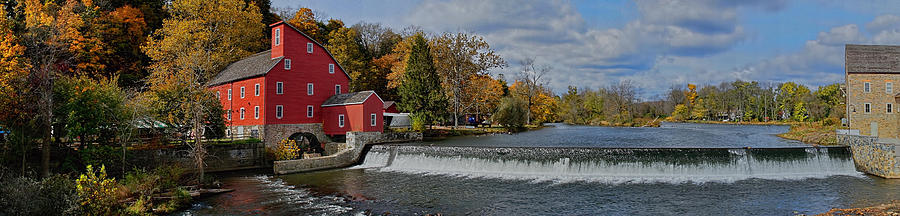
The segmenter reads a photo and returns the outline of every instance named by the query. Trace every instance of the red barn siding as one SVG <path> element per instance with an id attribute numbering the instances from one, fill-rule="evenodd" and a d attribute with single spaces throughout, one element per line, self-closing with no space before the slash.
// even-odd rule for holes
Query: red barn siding
<path id="1" fill-rule="evenodd" d="M 373 95 L 366 100 L 363 104 L 358 104 L 339 106 L 324 107 L 324 122 L 323 127 L 327 135 L 342 135 L 349 131 L 383 132 L 383 102 Z M 345 127 L 339 127 L 339 117 L 342 113 L 345 117 Z M 376 125 L 372 127 L 370 120 L 370 114 L 376 114 Z"/>
<path id="2" fill-rule="evenodd" d="M 265 123 L 265 108 L 266 84 L 265 77 L 256 77 L 211 87 L 213 91 L 219 92 L 219 99 L 223 107 L 226 111 L 226 121 L 230 122 L 230 125 L 238 126 L 249 125 L 261 125 Z M 260 118 L 258 119 L 254 118 L 254 106 L 260 106 Z M 254 90 L 255 84 L 260 84 L 260 95 L 255 97 Z M 245 86 L 245 97 L 240 99 L 240 88 Z M 242 121 L 240 117 L 240 108 L 245 108 L 245 117 Z M 228 88 L 232 90 L 232 100 L 228 100 L 227 95 Z M 227 112 L 232 112 L 232 117 L 231 121 L 227 121 Z"/>
<path id="3" fill-rule="evenodd" d="M 321 104 L 335 93 L 335 85 L 341 85 L 341 93 L 347 93 L 349 88 L 349 79 L 329 54 L 322 47 L 291 28 L 283 24 L 277 24 L 272 28 L 282 28 L 282 46 L 285 58 L 266 74 L 267 87 L 265 91 L 270 92 L 267 96 L 268 105 L 265 111 L 275 114 L 276 105 L 284 106 L 284 117 L 279 119 L 274 115 L 269 115 L 266 120 L 270 124 L 294 124 L 323 123 Z M 275 94 L 277 82 L 284 82 L 284 94 Z M 311 96 L 307 95 L 307 83 L 313 83 L 315 93 Z M 313 118 L 308 118 L 306 112 L 307 106 L 313 106 L 314 112 Z M 307 53 L 306 44 L 312 42 L 314 46 L 313 53 Z M 287 59 L 291 59 L 291 70 L 285 70 L 284 64 Z M 335 64 L 335 73 L 328 73 L 329 64 Z M 273 45 L 273 57 L 278 48 Z"/>

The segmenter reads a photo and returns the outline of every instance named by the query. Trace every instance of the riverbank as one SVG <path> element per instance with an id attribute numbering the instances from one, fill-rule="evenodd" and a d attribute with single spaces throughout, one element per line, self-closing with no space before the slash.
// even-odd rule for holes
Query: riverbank
<path id="1" fill-rule="evenodd" d="M 575 123 L 568 121 L 563 122 L 565 123 L 575 125 L 595 126 L 612 127 L 659 127 L 663 119 L 659 118 L 636 118 L 629 122 L 621 122 L 599 121 L 593 121 L 586 123 Z"/>
<path id="2" fill-rule="evenodd" d="M 830 146 L 838 145 L 836 137 L 836 131 L 841 125 L 825 125 L 821 122 L 812 122 L 810 123 L 799 123 L 793 124 L 788 132 L 776 135 L 786 139 L 795 140 L 811 144 L 815 146 L 819 145 Z"/>
<path id="3" fill-rule="evenodd" d="M 836 208 L 829 211 L 825 213 L 818 215 L 824 216 L 841 215 L 839 216 L 850 215 L 900 215 L 900 201 L 895 200 L 890 203 L 875 206 L 859 208 L 854 208 L 840 209 Z"/>

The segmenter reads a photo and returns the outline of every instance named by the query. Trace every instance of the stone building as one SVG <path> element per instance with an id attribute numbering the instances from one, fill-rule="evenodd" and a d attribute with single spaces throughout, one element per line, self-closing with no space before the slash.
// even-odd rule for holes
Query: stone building
<path id="1" fill-rule="evenodd" d="M 874 45 L 857 45 L 847 44 L 845 48 L 845 72 L 847 101 L 848 125 L 852 131 L 857 131 L 862 135 L 876 136 L 880 138 L 897 139 L 899 135 L 898 127 L 897 110 L 894 106 L 900 101 L 900 92 L 894 91 L 894 83 L 900 82 L 900 46 Z"/>

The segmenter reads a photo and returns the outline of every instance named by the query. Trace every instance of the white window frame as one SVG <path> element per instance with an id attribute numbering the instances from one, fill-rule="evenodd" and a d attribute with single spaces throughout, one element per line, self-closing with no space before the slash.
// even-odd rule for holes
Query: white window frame
<path id="1" fill-rule="evenodd" d="M 281 44 L 280 42 L 281 40 L 281 33 L 279 28 L 276 28 L 275 31 L 275 45 L 277 46 Z"/>
<path id="2" fill-rule="evenodd" d="M 307 108 L 307 118 L 311 118 L 314 117 L 314 107 L 312 105 L 308 105 Z"/>
<path id="3" fill-rule="evenodd" d="M 869 103 L 864 103 L 864 113 L 870 113 L 872 108 L 871 104 Z"/>
<path id="4" fill-rule="evenodd" d="M 254 119 L 259 119 L 260 115 L 260 108 L 259 106 L 255 106 L 254 109 Z"/>
<path id="5" fill-rule="evenodd" d="M 291 68 L 291 59 L 285 59 L 284 62 L 284 69 L 286 70 L 290 70 Z"/>
<path id="6" fill-rule="evenodd" d="M 283 88 L 283 82 L 276 82 L 276 94 L 280 95 L 284 93 Z"/>
<path id="7" fill-rule="evenodd" d="M 255 90 L 254 94 L 255 96 L 259 96 L 260 94 L 260 84 L 258 83 L 256 83 L 254 87 L 254 92 Z"/>
<path id="8" fill-rule="evenodd" d="M 245 87 L 240 87 L 240 98 L 245 98 Z"/>
<path id="9" fill-rule="evenodd" d="M 307 43 L 307 53 L 313 53 L 313 43 Z"/>
<path id="10" fill-rule="evenodd" d="M 278 119 L 282 119 L 283 117 L 283 105 L 276 105 L 276 118 Z"/>
<path id="11" fill-rule="evenodd" d="M 216 95 L 217 99 L 220 99 L 221 101 L 220 91 L 216 91 Z"/>
<path id="12" fill-rule="evenodd" d="M 328 69 L 330 74 L 334 74 L 335 70 L 335 65 L 333 64 L 329 64 L 329 68 Z"/>
<path id="13" fill-rule="evenodd" d="M 335 95 L 341 94 L 341 85 L 337 84 L 336 86 L 335 84 Z"/>
<path id="14" fill-rule="evenodd" d="M 345 126 L 345 116 L 342 114 L 341 114 L 337 117 L 339 118 L 338 123 L 339 123 L 339 127 L 342 128 Z"/>
<path id="15" fill-rule="evenodd" d="M 864 82 L 864 92 L 867 93 L 871 92 L 871 83 L 869 82 Z"/>
<path id="16" fill-rule="evenodd" d="M 885 92 L 889 94 L 891 94 L 893 90 L 893 86 L 892 82 L 886 82 L 885 87 Z"/>
<path id="17" fill-rule="evenodd" d="M 314 95 L 314 84 L 312 83 L 307 83 L 307 95 Z"/>
<path id="18" fill-rule="evenodd" d="M 890 114 L 893 113 L 893 107 L 892 105 L 894 104 L 890 103 L 886 103 L 886 113 Z"/>
<path id="19" fill-rule="evenodd" d="M 372 126 L 376 126 L 377 124 L 377 115 L 375 113 L 371 113 L 370 116 L 370 125 Z"/>
<path id="20" fill-rule="evenodd" d="M 227 118 L 229 121 L 232 120 L 232 112 L 234 111 L 230 110 L 227 110 Z"/>
<path id="21" fill-rule="evenodd" d="M 239 110 L 239 118 L 242 120 L 246 119 L 245 118 L 245 108 L 241 107 Z"/>
<path id="22" fill-rule="evenodd" d="M 228 100 L 232 100 L 232 89 L 228 89 L 227 92 L 227 98 Z"/>

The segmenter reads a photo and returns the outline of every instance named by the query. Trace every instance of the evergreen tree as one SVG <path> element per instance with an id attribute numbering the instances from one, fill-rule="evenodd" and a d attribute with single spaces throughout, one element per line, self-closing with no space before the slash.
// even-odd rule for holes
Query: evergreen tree
<path id="1" fill-rule="evenodd" d="M 436 71 L 430 49 L 425 39 L 421 34 L 415 35 L 411 53 L 408 61 L 403 83 L 398 90 L 402 100 L 400 104 L 400 108 L 408 112 L 412 113 L 412 119 L 421 131 L 423 124 L 431 124 L 440 119 L 442 110 L 445 110 L 445 100 L 440 87 L 440 81 Z"/>

